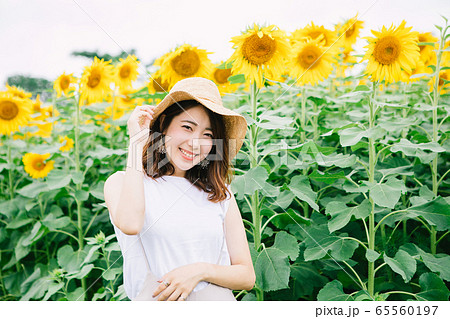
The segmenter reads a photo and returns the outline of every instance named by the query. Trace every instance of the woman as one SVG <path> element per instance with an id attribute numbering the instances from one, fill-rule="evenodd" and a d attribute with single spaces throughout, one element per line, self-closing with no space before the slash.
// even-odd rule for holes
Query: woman
<path id="1" fill-rule="evenodd" d="M 235 300 L 231 290 L 251 290 L 255 282 L 255 274 L 240 212 L 230 186 L 232 174 L 231 161 L 238 152 L 243 142 L 247 128 L 245 118 L 223 106 L 217 86 L 211 81 L 203 78 L 188 78 L 178 82 L 164 99 L 156 106 L 137 106 L 131 114 L 127 124 L 130 141 L 126 171 L 115 172 L 106 180 L 104 188 L 105 199 L 124 258 L 124 287 L 131 300 Z"/>

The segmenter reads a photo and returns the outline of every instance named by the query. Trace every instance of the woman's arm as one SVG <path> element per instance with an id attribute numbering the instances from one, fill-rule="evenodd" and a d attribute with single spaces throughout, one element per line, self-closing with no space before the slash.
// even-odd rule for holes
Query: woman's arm
<path id="1" fill-rule="evenodd" d="M 242 289 L 249 290 L 253 289 L 256 278 L 244 226 L 240 212 L 233 193 L 232 193 L 228 210 L 224 221 L 225 225 L 227 245 L 231 261 L 231 266 L 227 266 L 207 263 L 201 263 L 204 267 L 202 280 L 235 290 L 240 290 Z"/>
<path id="2" fill-rule="evenodd" d="M 111 214 L 113 222 L 122 232 L 128 235 L 135 235 L 139 233 L 142 228 L 144 223 L 145 211 L 144 193 L 143 182 L 143 173 L 142 161 L 134 159 L 142 157 L 143 145 L 138 143 L 131 143 L 128 149 L 128 154 L 127 167 L 125 172 L 121 171 L 112 174 L 106 181 L 104 185 L 104 195 L 106 204 Z"/>

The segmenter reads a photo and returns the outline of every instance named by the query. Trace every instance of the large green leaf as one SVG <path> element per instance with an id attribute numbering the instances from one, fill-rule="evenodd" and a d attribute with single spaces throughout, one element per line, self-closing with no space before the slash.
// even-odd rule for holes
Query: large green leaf
<path id="1" fill-rule="evenodd" d="M 369 190 L 371 197 L 377 205 L 384 207 L 394 208 L 398 201 L 402 193 L 406 193 L 406 188 L 403 180 L 399 180 L 394 177 L 390 177 L 385 183 L 381 184 L 377 183 L 371 186 Z"/>
<path id="2" fill-rule="evenodd" d="M 384 260 L 390 267 L 393 271 L 401 275 L 405 282 L 409 282 L 416 271 L 416 260 L 405 251 L 400 249 L 396 254 L 394 258 L 391 258 L 384 254 Z"/>
<path id="3" fill-rule="evenodd" d="M 352 257 L 354 252 L 359 245 L 356 241 L 343 238 L 336 236 L 329 236 L 317 241 L 309 242 L 309 244 L 304 252 L 305 261 L 315 260 L 320 259 L 326 255 L 331 251 L 331 257 L 338 261 L 347 260 Z"/>
<path id="4" fill-rule="evenodd" d="M 317 198 L 317 194 L 312 189 L 309 181 L 307 177 L 303 175 L 295 175 L 291 180 L 288 186 L 291 191 L 301 200 L 306 201 L 314 210 L 319 211 L 319 206 L 315 202 Z"/>
<path id="5" fill-rule="evenodd" d="M 274 245 L 272 247 L 280 250 L 287 254 L 292 261 L 295 261 L 298 256 L 299 252 L 299 248 L 298 243 L 296 238 L 290 234 L 284 231 L 281 231 L 276 234 L 275 239 Z"/>
<path id="6" fill-rule="evenodd" d="M 368 137 L 368 131 L 363 129 L 359 127 L 351 127 L 340 131 L 338 133 L 340 137 L 340 143 L 343 147 L 350 146 L 357 144 L 362 138 L 367 137 Z"/>
<path id="7" fill-rule="evenodd" d="M 326 214 L 330 215 L 332 219 L 328 222 L 328 226 L 330 233 L 331 233 L 344 227 L 347 225 L 353 215 L 358 219 L 363 219 L 370 215 L 371 209 L 371 205 L 369 200 L 365 199 L 361 204 L 352 207 L 348 207 L 345 203 L 341 202 L 334 201 L 329 203 L 326 207 Z"/>
<path id="8" fill-rule="evenodd" d="M 45 192 L 50 190 L 46 184 L 42 182 L 38 181 L 34 181 L 34 182 L 29 184 L 18 190 L 16 192 L 25 197 L 32 198 L 37 198 L 37 197 L 40 193 Z"/>
<path id="9" fill-rule="evenodd" d="M 436 274 L 430 273 L 423 273 L 419 279 L 419 283 L 421 287 L 421 292 L 417 294 L 419 300 L 439 301 L 440 300 L 444 301 L 448 301 L 450 293 L 444 282 Z"/>
<path id="10" fill-rule="evenodd" d="M 343 286 L 341 282 L 337 280 L 333 280 L 325 285 L 319 292 L 317 296 L 317 300 L 320 301 L 354 301 L 353 297 L 343 292 Z"/>
<path id="11" fill-rule="evenodd" d="M 288 255 L 284 252 L 275 248 L 266 248 L 261 251 L 258 256 L 255 265 L 256 279 L 258 286 L 265 291 L 271 291 L 289 288 L 288 284 L 289 280 L 290 270 L 288 259 Z"/>
<path id="12" fill-rule="evenodd" d="M 415 144 L 405 139 L 401 139 L 398 143 L 391 147 L 391 152 L 399 152 L 399 151 L 408 156 L 418 157 L 422 163 L 426 164 L 435 158 L 435 153 L 445 152 L 445 149 L 435 142 L 431 142 L 425 143 Z M 428 151 L 432 153 L 424 152 Z"/>
<path id="13" fill-rule="evenodd" d="M 413 206 L 407 209 L 407 216 L 413 218 L 419 216 L 423 217 L 428 223 L 436 227 L 437 231 L 444 231 L 450 229 L 450 206 L 442 197 L 438 196 L 437 198 L 424 204 L 417 206 Z"/>
<path id="14" fill-rule="evenodd" d="M 244 174 L 236 177 L 232 183 L 232 189 L 238 194 L 237 199 L 242 200 L 245 194 L 253 194 L 257 190 L 259 190 L 263 188 L 268 175 L 267 171 L 263 167 L 259 166 L 249 170 Z"/>
<path id="15" fill-rule="evenodd" d="M 49 172 L 46 183 L 48 187 L 50 190 L 57 189 L 67 186 L 70 183 L 71 179 L 71 175 L 67 173 L 67 171 L 55 169 Z"/>
<path id="16" fill-rule="evenodd" d="M 331 174 L 327 172 L 323 172 L 319 171 L 316 168 L 309 176 L 309 178 L 316 181 L 325 183 L 329 185 L 333 184 L 336 180 L 345 178 L 345 174 L 342 170 L 336 173 Z"/>
<path id="17" fill-rule="evenodd" d="M 294 278 L 294 285 L 293 289 L 295 290 L 296 296 L 300 297 L 304 297 L 306 295 L 312 295 L 315 287 L 323 287 L 327 283 L 328 279 L 320 274 L 319 270 L 314 267 L 311 263 L 302 263 L 300 264 L 296 263 L 291 266 L 291 277 Z"/>
<path id="18" fill-rule="evenodd" d="M 316 161 L 318 165 L 327 167 L 334 166 L 332 165 L 344 168 L 353 166 L 356 162 L 357 158 L 354 154 L 350 155 L 339 154 L 325 155 L 321 153 L 320 153 L 315 156 L 315 161 Z"/>

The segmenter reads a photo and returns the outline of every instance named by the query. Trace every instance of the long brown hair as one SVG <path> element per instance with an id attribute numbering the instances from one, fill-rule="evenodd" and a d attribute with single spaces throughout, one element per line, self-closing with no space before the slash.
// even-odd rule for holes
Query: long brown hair
<path id="1" fill-rule="evenodd" d="M 168 128 L 174 117 L 180 114 L 184 111 L 196 106 L 201 105 L 208 114 L 213 132 L 213 145 L 211 150 L 206 158 L 210 160 L 209 164 L 206 168 L 202 168 L 199 164 L 186 171 L 186 178 L 198 188 L 210 194 L 207 199 L 216 203 L 226 199 L 226 193 L 231 195 L 226 187 L 225 183 L 230 184 L 232 179 L 232 164 L 229 163 L 229 147 L 226 133 L 226 129 L 221 115 L 213 112 L 195 100 L 186 100 L 177 102 L 166 108 L 154 122 L 150 129 L 149 137 L 144 147 L 142 159 L 144 171 L 150 178 L 154 179 L 166 175 L 171 175 L 175 172 L 175 168 L 170 162 L 165 153 L 158 152 L 158 148 L 164 145 L 166 136 L 162 133 Z M 221 141 L 220 146 L 216 141 Z M 213 158 L 219 158 L 215 160 L 211 160 Z"/>

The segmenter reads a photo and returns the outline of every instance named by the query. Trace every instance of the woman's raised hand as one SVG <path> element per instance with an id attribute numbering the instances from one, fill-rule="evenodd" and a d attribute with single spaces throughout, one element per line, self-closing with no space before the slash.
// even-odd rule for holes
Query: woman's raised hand
<path id="1" fill-rule="evenodd" d="M 131 114 L 127 122 L 128 133 L 130 140 L 135 139 L 144 129 L 146 132 L 146 136 L 148 136 L 150 122 L 153 118 L 154 110 L 156 106 L 152 105 L 141 105 L 136 107 Z"/>

